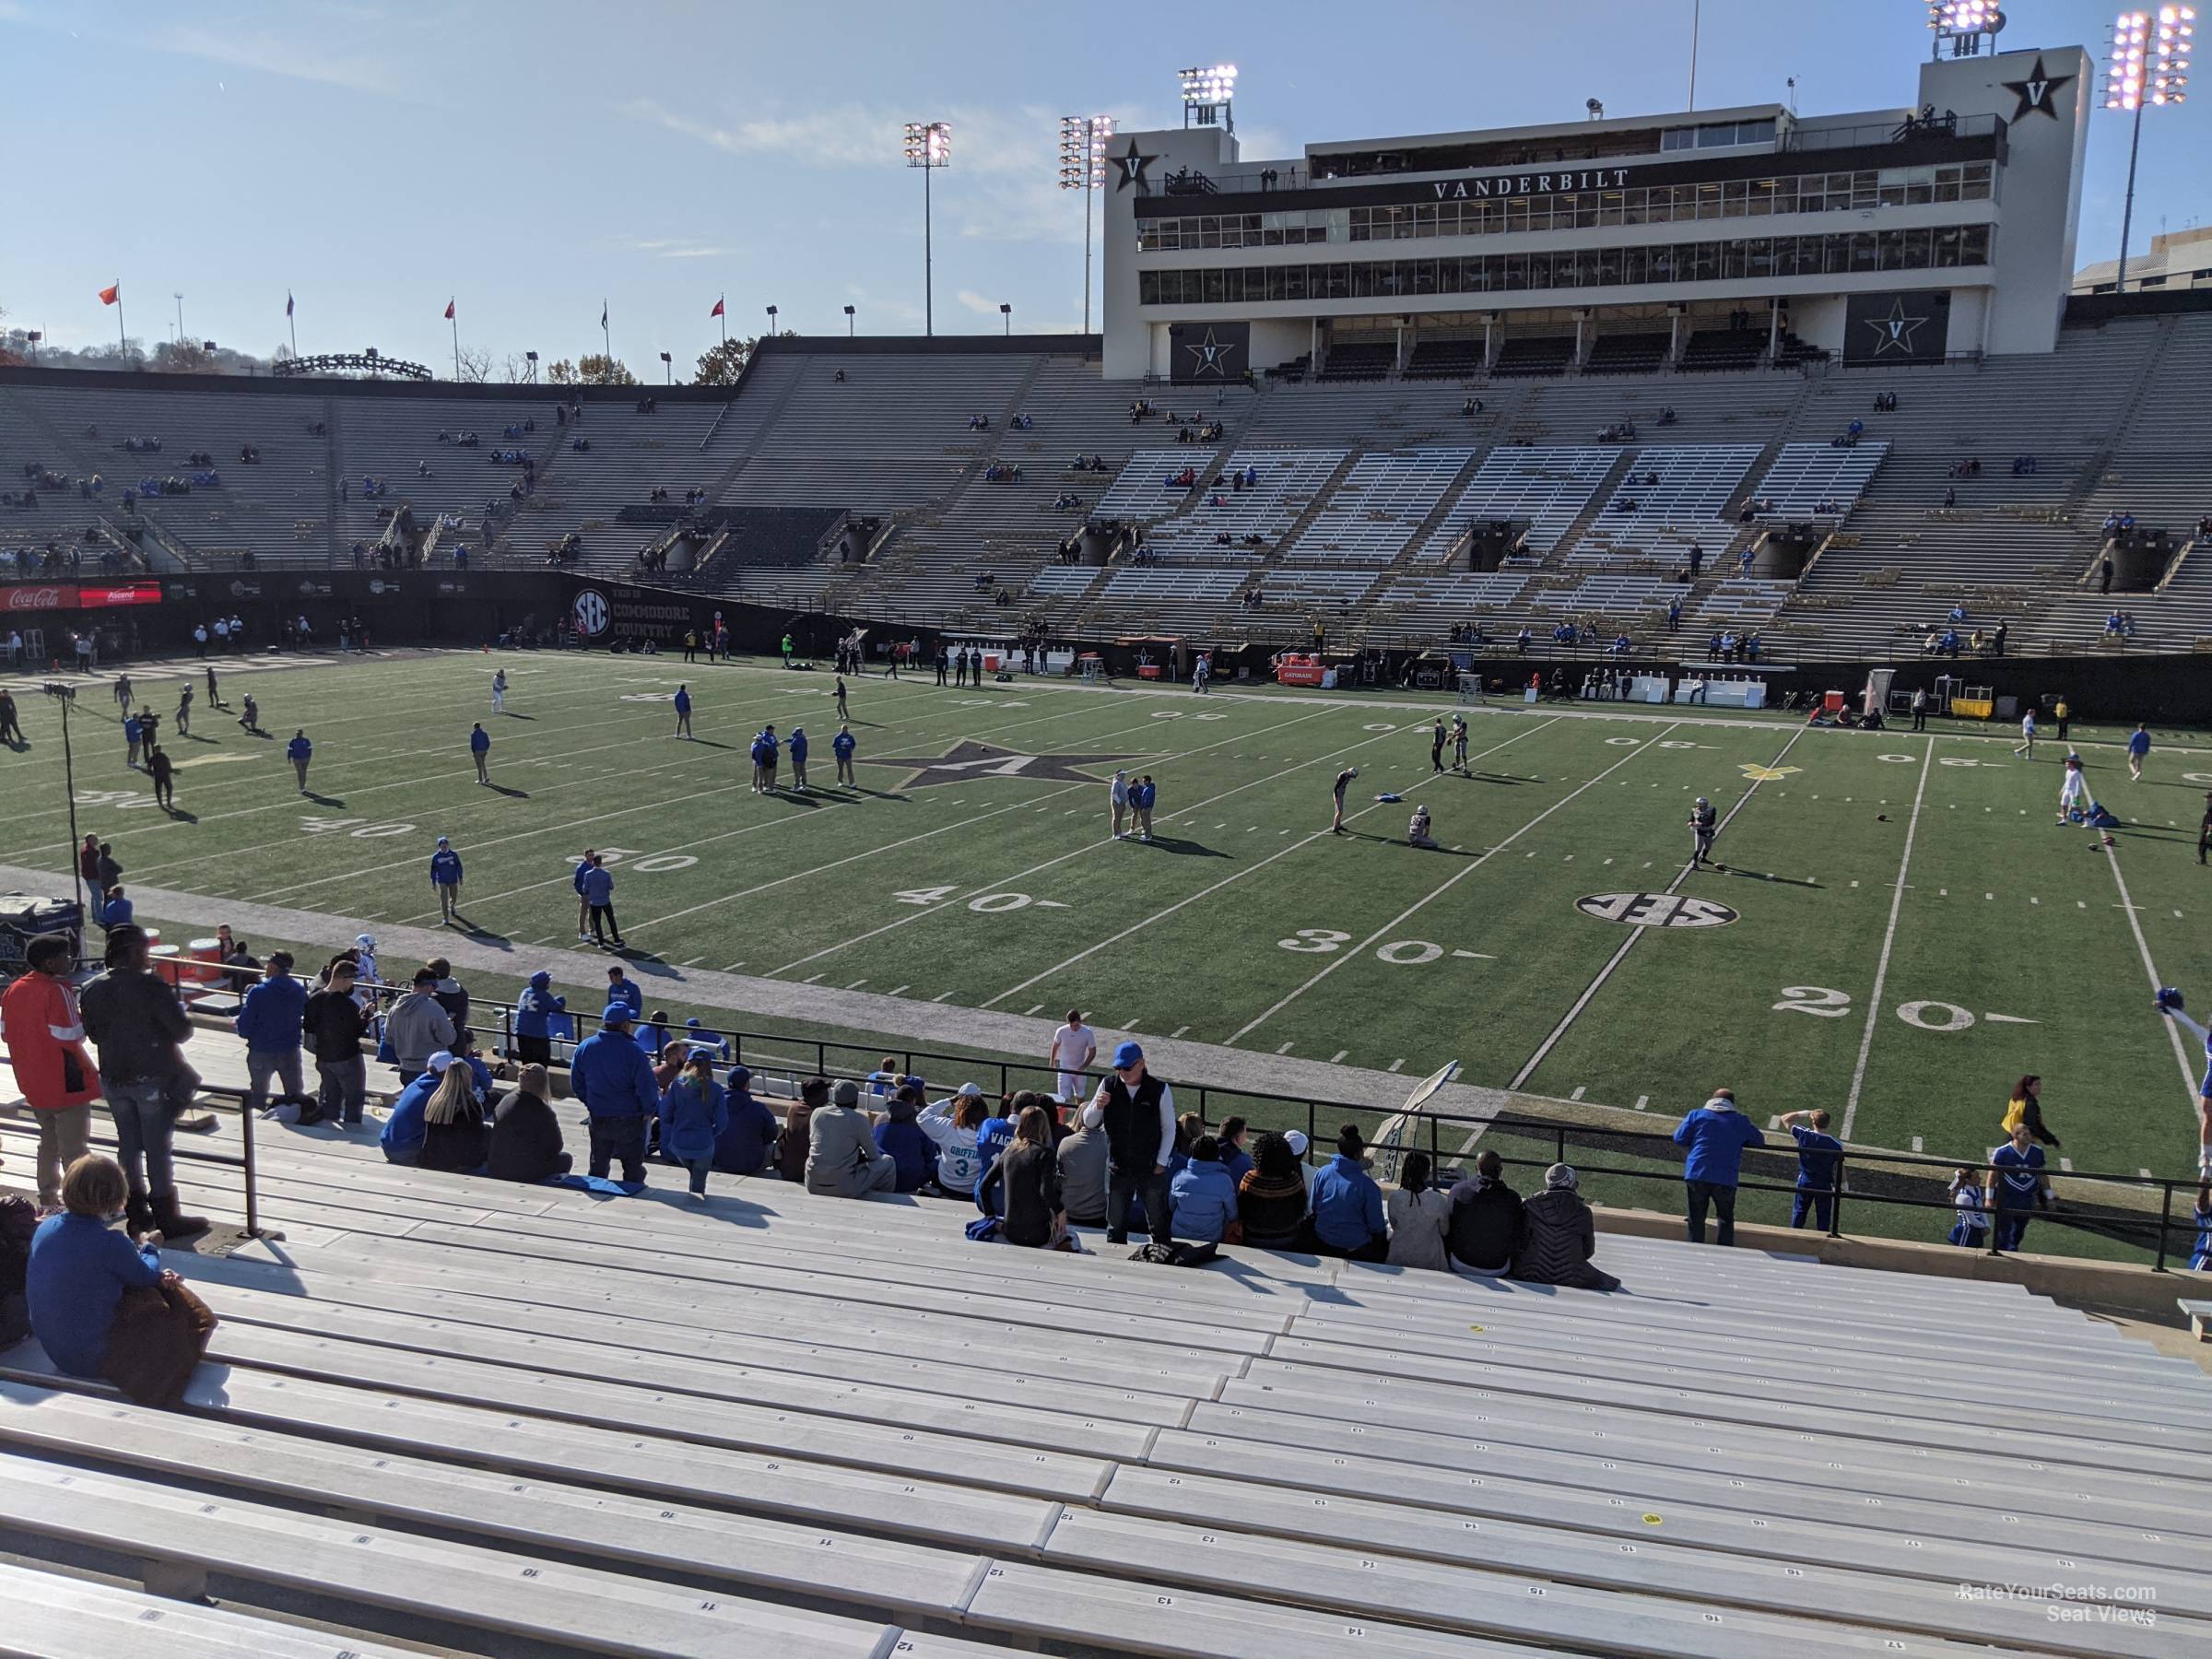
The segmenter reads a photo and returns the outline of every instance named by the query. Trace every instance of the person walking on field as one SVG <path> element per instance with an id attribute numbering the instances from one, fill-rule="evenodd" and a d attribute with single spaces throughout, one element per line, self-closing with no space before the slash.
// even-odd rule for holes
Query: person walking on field
<path id="1" fill-rule="evenodd" d="M 488 784 L 488 758 L 491 741 L 480 723 L 474 723 L 469 739 L 469 746 L 480 786 Z"/>
<path id="2" fill-rule="evenodd" d="M 1343 770 L 1336 775 L 1333 787 L 1334 814 L 1331 829 L 1332 834 L 1343 834 L 1346 791 L 1350 782 L 1358 777 L 1358 768 L 1351 767 Z"/>
<path id="3" fill-rule="evenodd" d="M 458 914 L 458 899 L 464 877 L 462 859 L 452 848 L 448 837 L 438 837 L 436 848 L 429 864 L 430 879 L 440 901 L 441 925 L 456 921 Z"/>
<path id="4" fill-rule="evenodd" d="M 1686 1149 L 1684 1171 L 1687 1201 L 1686 1222 L 1688 1242 L 1704 1243 L 1706 1213 L 1710 1206 L 1718 1217 L 1718 1245 L 1728 1248 L 1734 1244 L 1735 1205 L 1743 1149 L 1766 1145 L 1764 1135 L 1737 1110 L 1731 1088 L 1719 1088 L 1702 1106 L 1687 1114 L 1673 1134 L 1674 1142 Z"/>
<path id="5" fill-rule="evenodd" d="M 692 702 L 686 685 L 680 685 L 674 698 L 674 707 L 677 717 L 676 735 L 688 739 L 692 738 L 691 721 Z"/>
<path id="6" fill-rule="evenodd" d="M 507 678 L 503 667 L 495 671 L 491 690 L 491 712 L 497 713 L 504 712 L 504 699 L 507 688 Z"/>
<path id="7" fill-rule="evenodd" d="M 2126 743 L 2131 781 L 2138 782 L 2142 781 L 2143 765 L 2152 746 L 2146 724 L 2139 724 Z"/>
<path id="8" fill-rule="evenodd" d="M 296 773 L 299 794 L 308 794 L 308 772 L 312 755 L 312 747 L 303 729 L 296 729 L 294 736 L 287 746 L 287 756 Z"/>
<path id="9" fill-rule="evenodd" d="M 1129 808 L 1131 786 L 1125 771 L 1117 769 L 1110 784 L 1110 797 L 1112 830 L 1112 839 L 1118 841 L 1124 838 L 1126 817 Z"/>
<path id="10" fill-rule="evenodd" d="M 857 787 L 853 769 L 853 758 L 856 743 L 848 725 L 841 724 L 831 744 L 836 760 L 836 777 L 839 784 Z"/>
<path id="11" fill-rule="evenodd" d="M 1059 1099 L 1071 1101 L 1080 1099 L 1085 1073 L 1095 1059 L 1098 1046 L 1095 1032 L 1084 1022 L 1080 1009 L 1070 1008 L 1065 1025 L 1054 1031 L 1048 1048 L 1048 1064 L 1056 1072 L 1056 1088 Z"/>

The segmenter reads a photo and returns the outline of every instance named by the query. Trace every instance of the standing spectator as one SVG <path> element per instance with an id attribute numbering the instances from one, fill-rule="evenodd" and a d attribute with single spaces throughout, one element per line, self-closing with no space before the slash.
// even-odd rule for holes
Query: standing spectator
<path id="1" fill-rule="evenodd" d="M 1996 1248 L 2003 1252 L 2018 1251 L 2033 1211 L 2040 1207 L 2057 1208 L 2057 1202 L 2050 1192 L 2042 1148 L 2033 1143 L 2025 1121 L 2014 1128 L 2009 1141 L 1992 1151 L 1991 1167 L 1984 1179 L 1984 1206 L 1995 1213 Z"/>
<path id="2" fill-rule="evenodd" d="M 306 998 L 301 1018 L 302 1028 L 316 1065 L 319 1079 L 319 1096 L 315 1105 L 303 1107 L 298 1123 L 305 1126 L 326 1119 L 342 1127 L 358 1126 L 363 1120 L 366 1077 L 361 1043 L 369 1030 L 371 1018 L 357 996 L 355 963 L 342 957 L 331 965 L 326 983 Z"/>
<path id="3" fill-rule="evenodd" d="M 1503 1178 L 1503 1159 L 1494 1150 L 1485 1149 L 1477 1159 L 1475 1174 L 1455 1184 L 1449 1194 L 1451 1206 L 1445 1245 L 1453 1270 L 1467 1276 L 1494 1278 L 1507 1274 L 1519 1245 L 1524 1224 L 1524 1203 Z"/>
<path id="4" fill-rule="evenodd" d="M 1672 1135 L 1676 1144 L 1687 1149 L 1684 1168 L 1687 1199 L 1687 1230 L 1689 1242 L 1703 1243 L 1708 1206 L 1718 1216 L 1718 1245 L 1733 1246 L 1735 1197 L 1743 1149 L 1765 1145 L 1764 1135 L 1737 1111 L 1732 1089 L 1724 1088 L 1682 1120 Z"/>
<path id="5" fill-rule="evenodd" d="M 707 1197 L 706 1182 L 722 1135 L 729 1123 L 726 1093 L 713 1076 L 712 1056 L 694 1050 L 659 1100 L 660 1147 L 664 1156 L 689 1171 L 689 1195 L 702 1203 Z"/>
<path id="6" fill-rule="evenodd" d="M 674 708 L 677 718 L 676 735 L 687 739 L 692 738 L 691 722 L 692 701 L 688 690 L 688 686 L 680 684 L 674 699 Z M 688 647 L 686 660 L 689 660 L 690 652 Z"/>
<path id="7" fill-rule="evenodd" d="M 874 1128 L 875 1144 L 893 1162 L 896 1171 L 895 1192 L 907 1194 L 917 1191 L 931 1182 L 935 1163 L 935 1148 L 932 1140 L 916 1121 L 922 1103 L 918 1089 L 911 1086 L 902 1088 L 886 1103 L 887 1119 Z"/>
<path id="8" fill-rule="evenodd" d="M 563 1149 L 559 1122 L 550 1104 L 550 1083 L 545 1065 L 534 1063 L 522 1066 L 515 1086 L 497 1104 L 491 1129 L 486 1171 L 495 1179 L 535 1183 L 569 1172 L 573 1160 Z"/>
<path id="9" fill-rule="evenodd" d="M 488 785 L 488 759 L 491 740 L 480 723 L 473 723 L 468 743 L 479 785 Z"/>
<path id="10" fill-rule="evenodd" d="M 1056 1147 L 1056 1163 L 1062 1185 L 1063 1209 L 1071 1223 L 1088 1226 L 1103 1225 L 1106 1216 L 1106 1191 L 1110 1149 L 1102 1127 L 1103 1111 L 1094 1103 L 1085 1105 L 1078 1114 L 1076 1127 Z"/>
<path id="11" fill-rule="evenodd" d="M 1335 1157 L 1314 1177 L 1311 1202 L 1315 1247 L 1320 1253 L 1376 1263 L 1386 1260 L 1388 1248 L 1384 1206 L 1380 1187 L 1365 1169 L 1365 1144 L 1357 1124 L 1341 1125 Z"/>
<path id="12" fill-rule="evenodd" d="M 0 994 L 0 1041 L 5 1042 L 15 1081 L 38 1129 L 37 1183 L 41 1208 L 51 1210 L 61 1202 L 65 1172 L 88 1152 L 90 1102 L 100 1095 L 101 1080 L 88 1052 L 75 989 L 69 978 L 75 951 L 68 935 L 42 933 L 24 946 L 26 971 Z"/>
<path id="13" fill-rule="evenodd" d="M 551 1059 L 550 1016 L 565 1011 L 565 997 L 550 992 L 550 971 L 540 970 L 534 971 L 517 1000 L 513 1025 L 516 1057 L 524 1063 L 548 1065 Z"/>
<path id="14" fill-rule="evenodd" d="M 303 729 L 296 729 L 294 736 L 287 745 L 287 756 L 296 773 L 299 794 L 308 794 L 308 773 L 312 756 L 312 747 Z"/>
<path id="15" fill-rule="evenodd" d="M 1448 1268 L 1446 1242 L 1453 1206 L 1447 1194 L 1430 1184 L 1432 1163 L 1428 1153 L 1417 1150 L 1407 1155 L 1401 1169 L 1399 1185 L 1386 1197 L 1385 1211 L 1389 1235 L 1387 1261 L 1393 1265 L 1444 1271 Z"/>
<path id="16" fill-rule="evenodd" d="M 439 977 L 427 966 L 414 974 L 411 990 L 394 1005 L 385 1021 L 385 1035 L 402 1076 L 412 1077 L 423 1072 L 432 1053 L 450 1050 L 455 1038 L 455 1025 L 435 995 Z"/>
<path id="17" fill-rule="evenodd" d="M 624 1182 L 640 1186 L 644 1183 L 645 1124 L 658 1111 L 660 1095 L 650 1061 L 630 1032 L 634 1010 L 626 1003 L 610 1000 L 603 1011 L 600 1031 L 578 1044 L 571 1066 L 571 1090 L 589 1113 L 590 1173 L 594 1179 L 606 1177 L 615 1159 L 621 1160 Z"/>
<path id="18" fill-rule="evenodd" d="M 1309 1196 L 1299 1154 L 1288 1138 L 1277 1132 L 1266 1132 L 1255 1142 L 1253 1168 L 1240 1181 L 1238 1198 L 1244 1243 L 1250 1246 L 1288 1250 L 1304 1247 Z"/>
<path id="19" fill-rule="evenodd" d="M 831 744 L 836 761 L 836 781 L 841 785 L 857 787 L 853 768 L 853 758 L 856 743 L 848 725 L 841 724 Z"/>
<path id="20" fill-rule="evenodd" d="M 775 1153 L 778 1173 L 786 1182 L 800 1183 L 804 1179 L 808 1154 L 812 1114 L 827 1107 L 830 1098 L 830 1085 L 827 1078 L 818 1076 L 801 1084 L 799 1100 L 787 1111 L 784 1124 L 778 1137 Z"/>
<path id="21" fill-rule="evenodd" d="M 429 877 L 441 907 L 441 925 L 450 924 L 458 918 L 458 900 L 464 877 L 462 858 L 452 848 L 449 838 L 440 835 L 429 865 Z"/>
<path id="22" fill-rule="evenodd" d="M 809 793 L 806 772 L 806 762 L 809 745 L 803 728 L 794 725 L 787 746 L 792 766 L 794 785 L 797 792 L 803 794 Z"/>
<path id="23" fill-rule="evenodd" d="M 1050 1114 L 1042 1106 L 1031 1105 L 1023 1110 L 1006 1151 L 992 1163 L 978 1183 L 978 1206 L 985 1206 L 1003 1191 L 1004 1218 L 998 1232 L 1010 1243 L 1033 1248 L 1054 1247 L 1065 1235 L 1067 1219 L 1053 1143 Z"/>
<path id="24" fill-rule="evenodd" d="M 1141 1198 L 1154 1243 L 1170 1243 L 1171 1213 L 1167 1164 L 1177 1137 L 1171 1087 L 1149 1074 L 1140 1044 L 1127 1040 L 1118 1046 L 1112 1059 L 1112 1074 L 1100 1082 L 1093 1100 L 1101 1108 L 1110 1150 L 1107 1204 L 1107 1240 L 1110 1244 L 1126 1243 L 1131 1199 Z"/>
<path id="25" fill-rule="evenodd" d="M 1200 1242 L 1235 1241 L 1230 1235 L 1239 1220 L 1236 1186 L 1220 1159 L 1218 1141 L 1211 1135 L 1200 1134 L 1191 1143 L 1188 1159 L 1171 1182 L 1171 1231 L 1175 1236 Z"/>
<path id="26" fill-rule="evenodd" d="M 1085 1081 L 1084 1074 L 1097 1057 L 1096 1033 L 1085 1023 L 1080 1009 L 1069 1008 L 1065 1025 L 1055 1030 L 1048 1046 L 1047 1065 L 1054 1070 L 1057 1095 L 1061 1100 L 1072 1101 L 1081 1098 Z"/>
<path id="27" fill-rule="evenodd" d="M 192 1031 L 173 988 L 150 970 L 150 941 L 143 928 L 127 924 L 111 931 L 106 942 L 105 971 L 84 988 L 80 1001 L 83 1023 L 98 1052 L 103 1090 L 116 1130 L 118 1149 L 129 1186 L 127 1212 L 134 1232 L 157 1229 L 170 1244 L 207 1230 L 206 1219 L 180 1211 L 171 1149 L 175 1116 L 199 1082 L 181 1053 Z"/>
<path id="28" fill-rule="evenodd" d="M 742 1176 L 758 1175 L 770 1161 L 777 1139 L 778 1128 L 773 1113 L 752 1095 L 749 1087 L 751 1071 L 741 1065 L 731 1071 L 726 1093 L 727 1121 L 713 1153 L 712 1167 L 720 1172 Z"/>
<path id="29" fill-rule="evenodd" d="M 423 1137 L 418 1158 L 419 1168 L 469 1174 L 484 1172 L 489 1153 L 491 1132 L 469 1067 L 456 1057 L 441 1077 L 423 1110 Z"/>
<path id="30" fill-rule="evenodd" d="M 1579 1195 L 1577 1172 L 1559 1162 L 1546 1170 L 1546 1190 L 1524 1204 L 1523 1235 L 1515 1255 L 1512 1277 L 1525 1282 L 1609 1291 L 1619 1288 L 1619 1280 L 1594 1266 L 1594 1224 L 1589 1206 Z"/>
<path id="31" fill-rule="evenodd" d="M 2131 781 L 2138 782 L 2142 781 L 2143 766 L 2152 745 L 2147 724 L 2140 723 L 2126 743 Z"/>
<path id="32" fill-rule="evenodd" d="M 147 769 L 151 778 L 156 804 L 166 813 L 174 814 L 173 787 L 173 767 L 170 755 L 156 743 L 148 743 L 146 753 Z"/>
<path id="33" fill-rule="evenodd" d="M 1831 1230 L 1838 1170 L 1841 1163 L 1841 1143 L 1827 1132 L 1831 1118 L 1825 1109 L 1785 1112 L 1779 1117 L 1779 1125 L 1791 1133 L 1799 1149 L 1799 1167 L 1795 1183 L 1790 1225 L 1793 1230 L 1803 1228 L 1809 1212 L 1818 1231 Z"/>
<path id="34" fill-rule="evenodd" d="M 288 952 L 278 950 L 271 953 L 260 981 L 245 993 L 232 1027 L 245 1043 L 249 1083 L 244 1110 L 258 1112 L 266 1101 L 268 1082 L 273 1075 L 283 1084 L 283 1099 L 306 1105 L 301 1058 L 304 1014 L 307 995 L 304 985 L 290 973 L 294 959 Z"/>
<path id="35" fill-rule="evenodd" d="M 604 947 L 626 948 L 612 905 L 614 878 L 600 856 L 594 855 L 582 874 L 580 890 L 589 917 L 591 941 Z"/>
<path id="36" fill-rule="evenodd" d="M 2001 1132 L 2008 1136 L 2024 1123 L 2034 1141 L 2056 1149 L 2064 1144 L 2046 1125 L 2041 1105 L 2041 1078 L 2039 1075 L 2027 1074 L 2017 1082 L 2000 1123 Z"/>
<path id="37" fill-rule="evenodd" d="M 858 1110 L 859 1091 L 856 1084 L 848 1079 L 836 1084 L 831 1105 L 812 1112 L 808 1125 L 808 1149 L 803 1175 L 809 1193 L 842 1198 L 859 1198 L 893 1189 L 898 1175 L 895 1164 L 876 1147 L 868 1118 Z"/>

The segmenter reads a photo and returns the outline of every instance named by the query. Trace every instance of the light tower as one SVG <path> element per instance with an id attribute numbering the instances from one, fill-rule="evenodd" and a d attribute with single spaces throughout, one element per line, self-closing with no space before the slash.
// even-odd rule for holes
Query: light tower
<path id="1" fill-rule="evenodd" d="M 923 170 L 924 178 L 925 279 L 925 334 L 934 334 L 933 268 L 930 185 L 930 173 L 949 164 L 951 147 L 949 124 L 939 120 L 924 123 L 908 123 L 904 124 L 903 152 L 908 167 Z"/>
<path id="2" fill-rule="evenodd" d="M 1064 191 L 1082 190 L 1085 228 L 1085 289 L 1083 305 L 1084 333 L 1090 333 L 1090 306 L 1092 288 L 1091 204 L 1096 192 L 1102 188 L 1105 180 L 1106 152 L 1117 127 L 1114 116 L 1063 116 L 1060 121 L 1059 186 Z"/>
<path id="3" fill-rule="evenodd" d="M 2165 5 L 2154 14 L 2139 10 L 2121 12 L 2114 20 L 2105 76 L 2104 108 L 2132 113 L 2131 145 L 2122 236 L 2113 292 L 2124 294 L 2144 107 L 2173 105 L 2185 101 L 2195 13 L 2186 5 Z"/>

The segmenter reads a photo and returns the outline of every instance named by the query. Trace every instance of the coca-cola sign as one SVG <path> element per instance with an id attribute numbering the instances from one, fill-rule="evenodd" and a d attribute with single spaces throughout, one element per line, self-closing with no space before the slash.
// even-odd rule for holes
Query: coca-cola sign
<path id="1" fill-rule="evenodd" d="M 5 589 L 6 611 L 26 612 L 74 608 L 76 601 L 76 590 L 55 585 L 11 586 Z"/>

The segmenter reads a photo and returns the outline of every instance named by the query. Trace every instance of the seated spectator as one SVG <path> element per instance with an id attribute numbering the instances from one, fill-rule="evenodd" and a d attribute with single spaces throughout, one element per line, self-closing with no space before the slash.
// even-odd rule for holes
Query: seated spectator
<path id="1" fill-rule="evenodd" d="M 690 1049 L 679 1072 L 663 1094 L 659 1105 L 660 1145 L 663 1157 L 689 1171 L 689 1196 L 700 1201 L 706 1199 L 706 1180 L 722 1135 L 728 1125 L 727 1096 L 714 1077 L 711 1053 Z"/>
<path id="2" fill-rule="evenodd" d="M 989 1205 L 997 1199 L 1005 1212 L 998 1233 L 1010 1243 L 1035 1248 L 1053 1247 L 1065 1236 L 1066 1221 L 1048 1113 L 1039 1105 L 1026 1106 L 1015 1125 L 1011 1141 L 981 1177 L 976 1189 L 977 1204 L 990 1213 Z"/>
<path id="3" fill-rule="evenodd" d="M 977 1150 L 978 1135 L 990 1116 L 979 1085 L 967 1083 L 950 1099 L 918 1114 L 917 1125 L 937 1147 L 935 1182 L 947 1194 L 971 1196 L 985 1167 Z"/>
<path id="4" fill-rule="evenodd" d="M 516 1085 L 497 1103 L 489 1134 L 486 1171 L 493 1179 L 534 1183 L 570 1172 L 572 1158 L 563 1150 L 560 1124 L 551 1106 L 549 1078 L 544 1064 L 533 1063 L 522 1066 Z"/>
<path id="5" fill-rule="evenodd" d="M 489 1132 L 471 1074 L 466 1065 L 449 1065 L 424 1106 L 422 1140 L 417 1161 L 420 1168 L 464 1173 L 482 1172 L 489 1153 Z"/>
<path id="6" fill-rule="evenodd" d="M 1253 1147 L 1254 1167 L 1241 1180 L 1237 1198 L 1245 1244 L 1276 1249 L 1305 1248 L 1307 1238 L 1308 1193 L 1303 1171 L 1290 1138 L 1270 1131 L 1261 1135 Z"/>
<path id="7" fill-rule="evenodd" d="M 741 1065 L 730 1071 L 726 1093 L 727 1119 L 712 1157 L 712 1168 L 717 1171 L 744 1177 L 759 1173 L 771 1158 L 779 1131 L 773 1113 L 752 1095 L 749 1087 L 751 1071 Z"/>
<path id="8" fill-rule="evenodd" d="M 868 1118 L 858 1110 L 859 1095 L 857 1085 L 848 1079 L 836 1084 L 830 1105 L 812 1111 L 808 1126 L 808 1147 L 804 1168 L 804 1182 L 809 1193 L 842 1198 L 860 1198 L 894 1188 L 897 1166 L 876 1147 Z"/>
<path id="9" fill-rule="evenodd" d="M 1503 1180 L 1503 1162 L 1497 1151 L 1486 1149 L 1477 1159 L 1475 1176 L 1462 1180 L 1451 1190 L 1446 1247 L 1453 1269 L 1465 1275 L 1487 1277 L 1503 1277 L 1509 1269 L 1523 1231 L 1523 1201 Z"/>
<path id="10" fill-rule="evenodd" d="M 1453 1206 L 1447 1194 L 1430 1184 L 1432 1163 L 1428 1153 L 1417 1150 L 1407 1155 L 1401 1169 L 1399 1185 L 1386 1197 L 1385 1213 L 1389 1234 L 1387 1262 L 1396 1266 L 1447 1270 L 1446 1239 Z"/>
<path id="11" fill-rule="evenodd" d="M 1238 1222 L 1237 1190 L 1220 1159 L 1218 1141 L 1212 1135 L 1201 1134 L 1193 1139 L 1185 1162 L 1171 1182 L 1171 1231 L 1175 1237 L 1203 1242 L 1230 1241 L 1230 1230 Z"/>
<path id="12" fill-rule="evenodd" d="M 893 1162 L 897 1172 L 892 1191 L 901 1194 L 916 1193 L 931 1181 L 935 1164 L 935 1144 L 915 1123 L 922 1105 L 919 1090 L 911 1087 L 902 1088 L 887 1102 L 887 1120 L 875 1127 L 874 1139 L 878 1148 Z"/>
<path id="13" fill-rule="evenodd" d="M 775 1160 L 781 1179 L 795 1183 L 804 1180 L 810 1141 L 811 1117 L 815 1111 L 827 1107 L 830 1097 L 829 1080 L 818 1076 L 801 1084 L 800 1100 L 789 1109 L 776 1145 Z"/>
<path id="14" fill-rule="evenodd" d="M 1315 1177 L 1311 1198 L 1315 1248 L 1321 1253 L 1361 1261 L 1381 1262 L 1387 1258 L 1387 1234 L 1383 1201 L 1380 1187 L 1365 1169 L 1366 1147 L 1358 1125 L 1347 1123 L 1340 1128 L 1336 1155 Z"/>
<path id="15" fill-rule="evenodd" d="M 1105 1194 L 1110 1149 L 1103 1129 L 1103 1111 L 1095 1102 L 1083 1107 L 1075 1128 L 1056 1147 L 1056 1161 L 1061 1182 L 1063 1209 L 1070 1224 L 1103 1227 L 1106 1215 Z"/>
<path id="16" fill-rule="evenodd" d="M 1525 1282 L 1607 1290 L 1619 1288 L 1620 1280 L 1596 1268 L 1591 1259 L 1594 1252 L 1594 1225 L 1589 1206 L 1579 1195 L 1577 1173 L 1571 1167 L 1559 1162 L 1546 1170 L 1546 1191 L 1530 1198 L 1523 1207 L 1524 1226 L 1511 1277 Z"/>
<path id="17" fill-rule="evenodd" d="M 160 1267 L 159 1233 L 142 1232 L 135 1241 L 112 1229 L 110 1223 L 124 1212 L 129 1194 L 122 1166 L 101 1154 L 86 1154 L 73 1161 L 62 1179 L 62 1211 L 41 1222 L 31 1241 L 24 1288 L 31 1329 L 55 1367 L 68 1376 L 107 1379 L 137 1405 L 172 1406 L 178 1403 L 218 1322 L 175 1274 Z"/>

